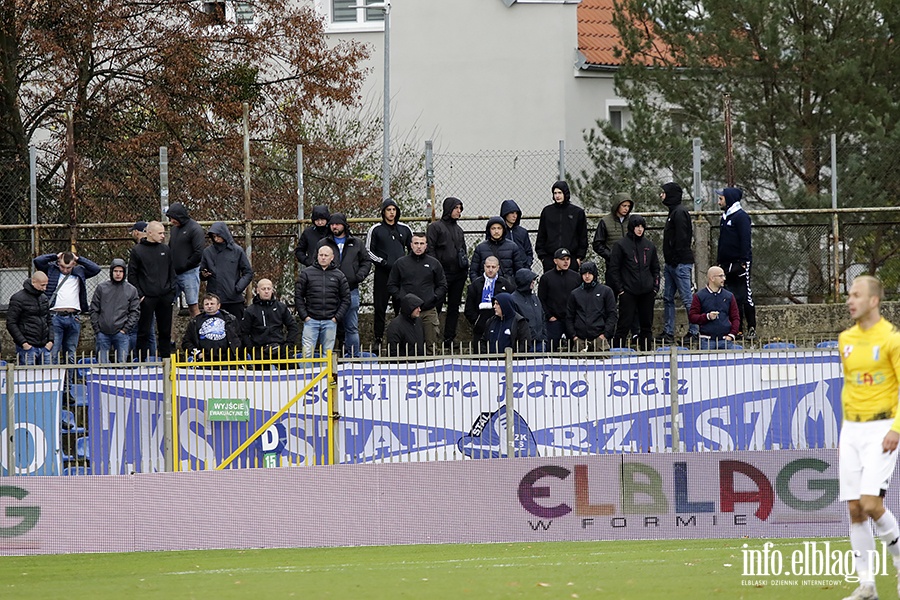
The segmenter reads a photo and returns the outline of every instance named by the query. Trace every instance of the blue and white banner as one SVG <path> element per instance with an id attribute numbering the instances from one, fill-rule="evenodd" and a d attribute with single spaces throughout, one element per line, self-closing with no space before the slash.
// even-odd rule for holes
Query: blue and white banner
<path id="1" fill-rule="evenodd" d="M 61 432 L 61 399 L 63 384 L 63 370 L 55 369 L 31 369 L 15 371 L 13 407 L 15 422 L 12 429 L 15 464 L 11 465 L 7 441 L 11 435 L 8 422 L 7 371 L 0 371 L 0 472 L 4 476 L 11 475 L 57 475 L 61 473 L 62 453 L 60 446 Z"/>
<path id="2" fill-rule="evenodd" d="M 551 456 L 638 452 L 672 451 L 674 405 L 680 450 L 746 450 L 836 447 L 840 420 L 841 367 L 837 353 L 825 351 L 789 353 L 727 353 L 679 355 L 674 376 L 670 355 L 616 356 L 605 359 L 550 359 L 514 361 L 509 388 L 504 362 L 487 360 L 436 360 L 413 363 L 357 362 L 339 365 L 335 431 L 338 462 L 451 460 L 509 456 Z M 216 468 L 302 389 L 317 374 L 309 371 L 264 371 L 188 369 L 178 371 L 175 429 L 179 467 L 184 470 Z M 91 453 L 95 474 L 164 471 L 165 415 L 162 370 L 93 369 L 88 378 L 88 393 L 99 401 L 91 403 Z M 287 411 L 255 442 L 241 452 L 229 466 L 249 467 L 269 465 L 272 453 L 280 457 L 273 464 L 324 464 L 329 452 L 329 420 L 324 380 Z M 207 415 L 208 399 L 249 401 L 249 421 L 215 421 Z"/>
<path id="3" fill-rule="evenodd" d="M 177 415 L 172 429 L 177 437 L 177 451 L 174 455 L 180 470 L 214 469 L 221 464 L 277 412 L 302 390 L 316 373 L 301 370 L 263 371 L 195 369 L 179 369 L 175 386 Z M 162 369 L 105 369 L 93 368 L 87 377 L 88 393 L 91 400 L 91 461 L 93 473 L 123 474 L 135 472 L 160 472 L 165 470 L 165 420 L 173 415 L 165 405 Z M 280 457 L 274 464 L 324 464 L 327 457 L 327 408 L 325 382 L 321 382 L 230 463 L 231 467 L 263 467 L 264 455 L 275 453 Z M 249 419 L 245 421 L 214 421 L 207 414 L 208 399 L 249 400 Z"/>

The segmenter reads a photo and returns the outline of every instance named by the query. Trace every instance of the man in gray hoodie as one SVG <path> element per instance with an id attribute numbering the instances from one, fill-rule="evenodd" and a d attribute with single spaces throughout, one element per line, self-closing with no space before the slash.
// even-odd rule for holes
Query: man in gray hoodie
<path id="1" fill-rule="evenodd" d="M 230 313 L 240 321 L 243 316 L 245 306 L 244 299 L 244 292 L 253 279 L 253 271 L 245 252 L 234 240 L 226 224 L 222 222 L 216 222 L 210 228 L 207 235 L 213 243 L 205 248 L 200 264 L 200 278 L 207 282 L 206 294 L 216 294 L 220 300 L 222 309 Z"/>
<path id="2" fill-rule="evenodd" d="M 109 363 L 109 348 L 115 349 L 115 362 L 126 363 L 130 347 L 130 333 L 136 328 L 140 315 L 140 297 L 137 289 L 126 280 L 126 264 L 124 260 L 117 258 L 112 260 L 109 280 L 101 282 L 95 290 L 90 305 L 90 318 L 95 334 L 95 349 L 100 363 Z"/>

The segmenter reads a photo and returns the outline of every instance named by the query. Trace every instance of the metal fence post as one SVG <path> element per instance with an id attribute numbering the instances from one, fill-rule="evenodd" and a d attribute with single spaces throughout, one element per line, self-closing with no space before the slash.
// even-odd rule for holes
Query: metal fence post
<path id="1" fill-rule="evenodd" d="M 173 367 L 171 358 L 163 358 L 163 384 L 164 424 L 163 428 L 164 436 L 164 468 L 166 472 L 173 472 L 175 463 L 175 450 L 173 442 L 173 432 L 174 428 L 173 421 L 174 410 L 173 397 Z"/>
<path id="2" fill-rule="evenodd" d="M 559 140 L 559 147 L 558 170 L 558 180 L 562 181 L 566 179 L 566 173 L 565 150 L 565 140 Z"/>
<path id="3" fill-rule="evenodd" d="M 36 156 L 37 152 L 35 144 L 29 145 L 29 166 L 30 198 L 30 217 L 31 231 L 30 235 L 31 245 L 31 253 L 32 257 L 38 257 L 36 227 L 38 221 L 37 214 L 37 199 Z"/>
<path id="4" fill-rule="evenodd" d="M 337 409 L 337 395 L 338 383 L 337 354 L 331 350 L 328 350 L 326 356 L 327 363 L 325 367 L 329 372 L 327 376 L 328 416 L 328 428 L 327 437 L 328 443 L 326 464 L 336 464 L 337 448 L 337 422 L 340 418 L 340 414 Z"/>
<path id="5" fill-rule="evenodd" d="M 675 383 L 670 386 L 671 428 L 672 452 L 680 452 L 680 433 L 678 425 L 679 407 L 678 390 L 679 386 L 677 385 L 678 377 L 678 363 L 677 348 L 675 344 L 670 345 L 670 381 Z"/>
<path id="6" fill-rule="evenodd" d="M 302 145 L 297 145 L 296 150 L 296 169 L 297 191 L 297 207 L 298 205 L 297 217 L 299 222 L 297 234 L 299 238 L 303 230 L 303 223 L 305 211 L 304 200 L 305 193 L 303 164 L 304 162 Z"/>
<path id="7" fill-rule="evenodd" d="M 15 371 L 14 362 L 11 361 L 6 364 L 6 387 L 7 405 L 5 409 L 7 412 L 7 436 L 5 441 L 7 445 L 7 472 L 9 476 L 14 476 L 16 468 L 15 443 L 14 444 L 16 427 L 15 412 Z"/>
<path id="8" fill-rule="evenodd" d="M 161 218 L 162 222 L 166 222 L 166 213 L 169 207 L 169 187 L 168 164 L 168 155 L 166 146 L 159 147 L 159 170 Z"/>
<path id="9" fill-rule="evenodd" d="M 433 140 L 426 140 L 425 145 L 425 160 L 426 188 L 427 200 L 431 207 L 431 222 L 436 221 L 435 190 L 434 177 L 433 144 Z"/>
<path id="10" fill-rule="evenodd" d="M 701 210 L 703 202 L 702 177 L 701 169 L 702 165 L 702 147 L 701 138 L 695 137 L 692 141 L 692 152 L 693 164 L 692 168 L 693 180 L 692 191 L 694 198 L 695 210 Z"/>
<path id="11" fill-rule="evenodd" d="M 513 398 L 513 365 L 512 361 L 513 355 L 512 348 L 506 348 L 505 355 L 505 375 L 506 373 L 505 398 L 506 430 L 507 438 L 507 458 L 511 458 L 515 457 L 516 442 L 515 438 Z"/>
<path id="12" fill-rule="evenodd" d="M 840 238 L 839 221 L 837 210 L 838 205 L 837 200 L 838 191 L 837 188 L 837 167 L 836 140 L 836 136 L 833 132 L 830 137 L 831 149 L 831 170 L 832 214 L 832 235 L 833 257 L 833 271 L 834 299 L 835 303 L 840 301 L 840 253 L 839 242 Z"/>

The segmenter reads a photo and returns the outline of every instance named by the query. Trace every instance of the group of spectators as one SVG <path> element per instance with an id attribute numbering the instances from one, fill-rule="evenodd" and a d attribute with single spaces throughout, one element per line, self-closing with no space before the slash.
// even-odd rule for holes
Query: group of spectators
<path id="1" fill-rule="evenodd" d="M 654 301 L 664 281 L 664 326 L 657 343 L 675 343 L 675 294 L 688 314 L 689 327 L 684 339 L 702 347 L 730 347 L 742 334 L 742 319 L 747 318 L 746 338 L 755 338 L 755 313 L 750 285 L 751 222 L 741 205 L 742 191 L 736 187 L 716 191 L 723 214 L 716 263 L 706 274 L 706 286 L 693 294 L 692 222 L 679 186 L 672 181 L 661 186 L 660 199 L 669 211 L 662 237 L 663 263 L 630 194 L 614 194 L 610 212 L 600 219 L 591 244 L 603 265 L 602 279 L 598 263 L 588 261 L 588 225 L 584 210 L 572 203 L 568 183 L 559 180 L 551 186 L 552 202 L 542 210 L 534 244 L 521 222 L 522 211 L 514 200 L 503 200 L 498 216 L 487 220 L 484 239 L 470 253 L 460 226 L 463 202 L 452 196 L 444 199 L 441 218 L 415 234 L 401 219 L 400 206 L 390 198 L 381 203 L 381 221 L 370 227 L 364 237 L 355 237 L 344 214 L 331 214 L 326 206 L 314 206 L 311 225 L 301 233 L 294 253 L 302 268 L 295 286 L 295 311 L 303 330 L 287 305 L 277 299 L 272 281 L 260 278 L 250 307 L 243 300 L 255 274 L 244 250 L 235 242 L 226 224 L 217 221 L 205 232 L 181 203 L 173 203 L 166 212 L 171 228 L 167 243 L 163 223 L 138 221 L 131 229 L 136 241 L 128 260 L 113 259 L 107 280 L 98 285 L 90 302 L 87 297 L 86 280 L 101 273 L 97 263 L 68 251 L 34 258 L 35 273 L 11 299 L 7 322 L 21 364 L 58 363 L 60 352 L 73 363 L 84 314 L 94 327 L 98 360 L 123 362 L 130 356 L 168 356 L 172 353 L 173 303 L 183 294 L 191 319 L 180 345 L 198 359 L 232 358 L 246 351 L 263 360 L 286 354 L 300 340 L 304 357 L 333 348 L 340 334 L 343 354 L 361 355 L 359 327 L 360 284 L 373 272 L 375 349 L 390 355 L 423 355 L 431 345 L 451 346 L 456 341 L 460 308 L 472 327 L 474 344 L 484 352 L 557 350 L 634 346 L 647 349 L 652 343 Z M 542 277 L 532 270 L 535 258 L 543 264 Z M 201 311 L 200 281 L 207 282 Z M 387 306 L 393 307 L 394 318 L 387 324 Z"/>

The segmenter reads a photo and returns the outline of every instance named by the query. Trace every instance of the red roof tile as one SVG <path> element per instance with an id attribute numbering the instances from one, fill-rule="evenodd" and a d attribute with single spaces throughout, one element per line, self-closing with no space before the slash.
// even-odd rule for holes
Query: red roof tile
<path id="1" fill-rule="evenodd" d="M 577 9 L 578 29 L 578 48 L 589 64 L 611 66 L 620 64 L 620 60 L 615 56 L 614 49 L 619 43 L 619 35 L 612 22 L 614 11 L 614 0 L 582 0 Z"/>

